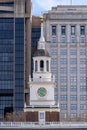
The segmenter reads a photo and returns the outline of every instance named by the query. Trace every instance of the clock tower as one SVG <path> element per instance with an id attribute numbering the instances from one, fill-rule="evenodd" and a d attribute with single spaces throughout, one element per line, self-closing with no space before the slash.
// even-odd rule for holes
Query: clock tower
<path id="1" fill-rule="evenodd" d="M 37 50 L 34 55 L 33 60 L 33 77 L 32 79 L 29 75 L 29 80 L 30 96 L 30 106 L 25 106 L 24 110 L 27 111 L 25 112 L 31 111 L 32 108 L 33 112 L 37 112 L 38 113 L 37 116 L 38 116 L 37 119 L 40 123 L 45 122 L 49 120 L 50 122 L 50 118 L 48 120 L 48 117 L 52 117 L 51 118 L 52 122 L 54 119 L 55 118 L 56 119 L 56 123 L 59 119 L 59 110 L 58 105 L 55 105 L 54 94 L 54 88 L 56 87 L 55 78 L 52 74 L 51 71 L 51 66 L 50 68 L 51 62 L 51 58 L 47 50 L 46 49 L 46 44 L 43 32 L 43 22 L 41 22 L 41 36 L 39 40 Z M 56 116 L 54 117 L 53 116 L 54 114 Z M 50 116 L 49 115 L 50 112 Z M 42 18 L 41 19 L 42 21 Z M 53 120 L 52 119 L 53 117 Z"/>

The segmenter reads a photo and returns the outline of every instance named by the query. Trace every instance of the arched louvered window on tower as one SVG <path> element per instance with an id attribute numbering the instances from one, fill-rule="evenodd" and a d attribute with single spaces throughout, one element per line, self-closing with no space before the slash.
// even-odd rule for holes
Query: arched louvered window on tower
<path id="1" fill-rule="evenodd" d="M 35 73 L 37 70 L 37 61 L 35 61 Z"/>
<path id="2" fill-rule="evenodd" d="M 48 72 L 49 70 L 49 61 L 46 61 L 46 66 Z"/>
<path id="3" fill-rule="evenodd" d="M 40 62 L 40 71 L 44 71 L 44 61 L 42 59 Z"/>

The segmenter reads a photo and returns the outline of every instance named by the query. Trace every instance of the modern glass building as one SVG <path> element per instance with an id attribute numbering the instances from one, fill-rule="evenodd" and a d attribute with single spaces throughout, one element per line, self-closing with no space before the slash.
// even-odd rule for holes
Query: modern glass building
<path id="1" fill-rule="evenodd" d="M 24 95 L 24 89 L 28 87 L 26 85 L 27 83 L 29 81 L 27 81 L 30 71 L 30 65 L 28 64 L 31 64 L 29 59 L 30 59 L 31 48 L 30 41 L 30 7 L 29 9 L 31 2 L 30 0 L 4 0 L 0 0 L 0 118 L 3 118 L 6 114 L 7 112 L 18 111 L 22 111 L 24 107 L 25 98 L 27 94 Z M 28 3 L 30 5 L 27 7 Z M 28 58 L 28 62 L 27 60 Z"/>

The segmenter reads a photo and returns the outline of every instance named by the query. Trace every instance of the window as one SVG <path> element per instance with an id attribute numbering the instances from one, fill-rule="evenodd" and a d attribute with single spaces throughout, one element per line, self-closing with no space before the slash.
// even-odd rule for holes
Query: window
<path id="1" fill-rule="evenodd" d="M 35 61 L 35 71 L 37 71 L 37 61 Z"/>
<path id="2" fill-rule="evenodd" d="M 49 71 L 49 61 L 45 62 L 47 63 L 47 71 Z"/>
<path id="3" fill-rule="evenodd" d="M 77 89 L 76 85 L 71 85 L 70 88 L 71 91 L 75 91 L 76 93 Z"/>
<path id="4" fill-rule="evenodd" d="M 67 82 L 67 77 L 65 76 L 61 76 L 60 78 L 60 82 L 64 83 Z"/>
<path id="5" fill-rule="evenodd" d="M 61 85 L 60 89 L 61 87 L 61 91 L 65 91 L 63 92 L 67 91 L 67 86 L 65 85 Z"/>
<path id="6" fill-rule="evenodd" d="M 71 58 L 70 60 L 70 64 L 77 64 L 77 59 L 75 58 Z"/>
<path id="7" fill-rule="evenodd" d="M 75 37 L 71 37 L 71 43 L 75 43 L 76 42 L 76 38 Z"/>
<path id="8" fill-rule="evenodd" d="M 86 49 L 80 49 L 80 55 L 86 55 Z"/>
<path id="9" fill-rule="evenodd" d="M 60 52 L 61 55 L 67 55 L 67 50 L 65 49 L 61 49 Z"/>
<path id="10" fill-rule="evenodd" d="M 52 26 L 52 35 L 56 35 L 56 26 Z"/>
<path id="11" fill-rule="evenodd" d="M 85 37 L 81 37 L 80 40 L 81 43 L 85 43 Z"/>
<path id="12" fill-rule="evenodd" d="M 65 95 L 61 95 L 61 101 L 67 101 L 67 96 Z"/>
<path id="13" fill-rule="evenodd" d="M 51 64 L 57 64 L 57 58 L 52 58 L 51 60 Z"/>
<path id="14" fill-rule="evenodd" d="M 61 26 L 61 35 L 66 35 L 66 26 Z"/>
<path id="15" fill-rule="evenodd" d="M 85 95 L 81 95 L 80 97 L 80 101 L 86 101 L 87 100 L 87 96 Z"/>
<path id="16" fill-rule="evenodd" d="M 80 77 L 80 81 L 81 83 L 84 82 L 82 83 L 86 82 L 86 77 Z"/>
<path id="17" fill-rule="evenodd" d="M 57 51 L 56 48 L 51 50 L 51 55 L 57 55 Z"/>
<path id="18" fill-rule="evenodd" d="M 67 104 L 61 104 L 61 110 L 67 110 Z"/>
<path id="19" fill-rule="evenodd" d="M 80 35 L 85 35 L 85 26 L 80 26 Z"/>
<path id="20" fill-rule="evenodd" d="M 87 109 L 87 105 L 81 104 L 80 106 L 80 110 L 86 110 Z M 86 113 L 85 112 L 85 114 L 86 114 Z"/>
<path id="21" fill-rule="evenodd" d="M 75 113 L 71 113 L 71 118 L 76 118 L 77 116 L 77 114 Z"/>
<path id="22" fill-rule="evenodd" d="M 67 64 L 67 59 L 65 58 L 61 58 L 60 61 L 61 64 Z"/>
<path id="23" fill-rule="evenodd" d="M 72 109 L 70 110 L 77 110 L 77 105 L 75 104 L 71 104 L 70 108 Z"/>
<path id="24" fill-rule="evenodd" d="M 76 83 L 77 79 L 75 76 L 71 76 L 73 77 L 70 77 L 70 81 L 73 83 Z"/>
<path id="25" fill-rule="evenodd" d="M 75 26 L 71 26 L 71 35 L 75 35 Z"/>
<path id="26" fill-rule="evenodd" d="M 62 37 L 61 40 L 62 43 L 66 43 L 66 37 Z"/>
<path id="27" fill-rule="evenodd" d="M 44 67 L 44 61 L 42 59 L 40 62 L 40 71 L 43 71 Z"/>
<path id="28" fill-rule="evenodd" d="M 84 58 L 80 58 L 80 64 L 86 64 L 86 59 Z"/>
<path id="29" fill-rule="evenodd" d="M 86 92 L 87 90 L 87 89 L 86 85 L 80 85 L 80 91 L 82 91 Z"/>
<path id="30" fill-rule="evenodd" d="M 52 37 L 51 39 L 51 43 L 56 43 L 56 37 Z"/>
<path id="31" fill-rule="evenodd" d="M 71 49 L 70 51 L 70 55 L 77 55 L 77 50 L 75 49 Z"/>
<path id="32" fill-rule="evenodd" d="M 76 101 L 77 100 L 77 96 L 75 95 L 71 95 L 70 98 L 71 101 Z"/>
<path id="33" fill-rule="evenodd" d="M 60 67 L 60 73 L 64 73 L 64 75 L 67 71 L 67 68 L 65 67 Z"/>

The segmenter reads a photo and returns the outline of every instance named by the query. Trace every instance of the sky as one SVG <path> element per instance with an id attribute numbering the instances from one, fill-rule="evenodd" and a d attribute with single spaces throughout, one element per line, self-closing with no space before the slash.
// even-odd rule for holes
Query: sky
<path id="1" fill-rule="evenodd" d="M 51 7 L 59 5 L 70 5 L 72 2 L 72 5 L 87 5 L 87 0 L 32 0 L 32 14 L 38 16 L 39 16 L 51 9 Z"/>

